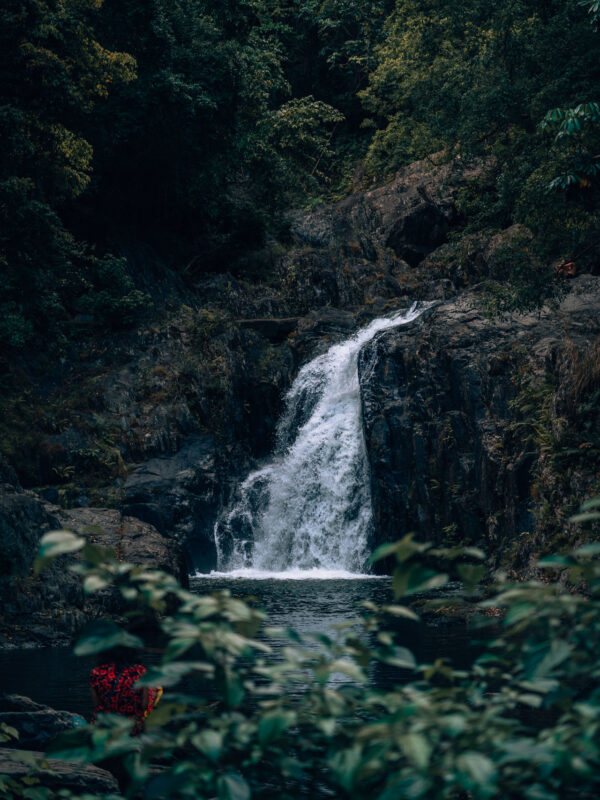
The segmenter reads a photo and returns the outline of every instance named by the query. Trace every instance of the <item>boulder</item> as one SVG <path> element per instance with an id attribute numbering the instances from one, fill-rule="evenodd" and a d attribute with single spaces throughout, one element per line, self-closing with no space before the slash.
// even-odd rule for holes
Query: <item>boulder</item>
<path id="1" fill-rule="evenodd" d="M 188 556 L 190 569 L 211 570 L 216 564 L 216 551 L 212 529 L 220 504 L 221 497 L 214 438 L 210 436 L 200 437 L 191 437 L 175 455 L 154 458 L 137 467 L 127 479 L 124 485 L 124 500 L 123 513 L 152 525 L 163 535 L 172 539 L 174 547 L 184 545 Z"/>
<path id="2" fill-rule="evenodd" d="M 48 747 L 60 734 L 73 728 L 76 715 L 66 711 L 58 711 L 44 705 L 37 703 L 29 698 L 18 695 L 0 694 L 0 722 L 12 727 L 18 731 L 19 735 L 18 739 L 9 743 L 21 749 L 36 749 L 45 751 Z"/>
<path id="3" fill-rule="evenodd" d="M 79 579 L 57 562 L 50 564 L 38 578 L 31 573 L 41 536 L 48 531 L 62 527 L 59 521 L 34 493 L 23 490 L 11 474 L 4 469 L 4 477 L 8 476 L 11 481 L 0 484 L 0 598 L 2 610 L 0 621 L 0 647 L 20 646 L 33 641 L 44 645 L 67 644 L 82 621 L 83 595 Z"/>
<path id="4" fill-rule="evenodd" d="M 68 645 L 90 616 L 100 613 L 120 613 L 123 601 L 116 592 L 102 592 L 85 599 L 80 579 L 67 568 L 67 564 L 80 556 L 62 557 L 47 565 L 39 577 L 34 575 L 32 568 L 42 535 L 52 530 L 68 529 L 117 552 L 122 560 L 164 570 L 175 576 L 183 585 L 187 585 L 187 571 L 182 549 L 177 541 L 165 537 L 152 525 L 137 518 L 129 517 L 114 509 L 77 508 L 66 510 L 42 502 L 37 495 L 20 487 L 10 472 L 4 469 L 2 475 L 11 481 L 0 484 L 0 600 L 3 606 L 0 621 L 0 647 L 19 647 L 31 645 Z"/>
<path id="5" fill-rule="evenodd" d="M 187 572 L 182 549 L 177 542 L 164 536 L 151 524 L 113 509 L 76 508 L 68 510 L 55 509 L 54 513 L 62 527 L 116 552 L 120 560 L 165 571 L 177 578 L 182 585 L 187 585 Z"/>
<path id="6" fill-rule="evenodd" d="M 389 247 L 401 258 L 415 267 L 432 251 L 444 243 L 451 224 L 453 213 L 449 213 L 453 206 L 446 208 L 446 213 L 439 207 L 430 202 L 426 201 L 417 205 L 399 217 L 389 232 L 384 243 Z"/>
<path id="7" fill-rule="evenodd" d="M 15 575 L 24 575 L 29 573 L 39 543 L 40 531 L 49 529 L 52 522 L 42 504 L 35 495 L 24 491 L 16 485 L 4 484 L 0 490 L 0 541 L 2 545 L 0 549 L 0 586 L 3 581 Z"/>
<path id="8" fill-rule="evenodd" d="M 430 252 L 443 243 L 450 228 L 457 219 L 455 200 L 458 187 L 482 172 L 486 165 L 480 161 L 466 163 L 459 159 L 449 160 L 441 154 L 431 159 L 415 162 L 399 171 L 389 183 L 369 191 L 355 193 L 335 204 L 295 217 L 292 226 L 292 232 L 297 241 L 315 248 L 329 248 L 355 242 L 364 258 L 374 260 L 379 247 L 390 248 L 401 258 L 415 266 Z"/>

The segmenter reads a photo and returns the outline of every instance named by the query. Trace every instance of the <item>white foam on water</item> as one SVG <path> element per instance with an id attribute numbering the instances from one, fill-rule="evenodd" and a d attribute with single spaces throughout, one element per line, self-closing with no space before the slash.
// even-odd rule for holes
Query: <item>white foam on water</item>
<path id="1" fill-rule="evenodd" d="M 194 577 L 200 579 L 241 579 L 261 581 L 268 580 L 304 581 L 309 580 L 319 581 L 324 580 L 372 580 L 386 577 L 363 573 L 354 573 L 343 570 L 331 570 L 315 568 L 306 570 L 300 569 L 294 569 L 278 572 L 273 572 L 250 568 L 240 568 L 228 572 L 212 571 L 208 573 L 197 573 Z"/>
<path id="2" fill-rule="evenodd" d="M 364 577 L 373 525 L 369 468 L 363 432 L 358 367 L 358 357 L 363 346 L 382 331 L 412 322 L 423 311 L 415 304 L 410 310 L 375 320 L 345 341 L 335 345 L 302 368 L 286 396 L 284 411 L 277 428 L 277 445 L 271 461 L 249 475 L 239 487 L 235 501 L 221 515 L 215 525 L 215 539 L 218 556 L 218 572 L 212 574 L 261 579 L 282 576 L 287 580 Z"/>

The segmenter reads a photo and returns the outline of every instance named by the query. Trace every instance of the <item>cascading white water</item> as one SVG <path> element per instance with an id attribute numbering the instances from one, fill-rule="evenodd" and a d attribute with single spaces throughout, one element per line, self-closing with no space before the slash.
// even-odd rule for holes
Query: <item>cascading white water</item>
<path id="1" fill-rule="evenodd" d="M 315 575 L 324 569 L 330 575 L 345 575 L 362 572 L 365 564 L 372 517 L 368 464 L 362 426 L 358 373 L 358 356 L 362 347 L 380 331 L 410 322 L 421 314 L 416 306 L 388 318 L 377 319 L 344 342 L 333 346 L 301 369 L 285 399 L 285 410 L 278 426 L 276 449 L 271 461 L 248 476 L 239 488 L 236 501 L 220 516 L 214 528 L 220 571 L 241 574 L 285 573 L 286 577 Z"/>

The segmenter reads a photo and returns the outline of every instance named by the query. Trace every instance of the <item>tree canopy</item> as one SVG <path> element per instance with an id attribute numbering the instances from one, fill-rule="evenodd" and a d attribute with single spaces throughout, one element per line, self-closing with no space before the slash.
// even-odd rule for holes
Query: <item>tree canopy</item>
<path id="1" fill-rule="evenodd" d="M 12 352 L 43 343 L 65 341 L 74 319 L 90 316 L 96 326 L 134 324 L 149 302 L 129 253 L 140 245 L 151 247 L 165 263 L 193 281 L 200 273 L 233 269 L 240 258 L 272 236 L 284 236 L 286 210 L 311 198 L 325 199 L 348 190 L 357 161 L 363 159 L 368 178 L 383 179 L 404 164 L 437 151 L 487 157 L 490 167 L 486 177 L 459 197 L 464 229 L 502 228 L 519 221 L 533 230 L 540 259 L 577 259 L 585 268 L 595 268 L 598 224 L 600 35 L 596 0 L 515 0 L 491 5 L 480 0 L 368 0 L 185 0 L 130 3 L 123 0 L 5 0 L 0 59 L 0 126 L 4 145 L 0 160 L 0 256 L 2 267 L 0 342 Z"/>
<path id="2" fill-rule="evenodd" d="M 401 0 L 386 21 L 384 40 L 377 49 L 377 64 L 361 97 L 376 129 L 367 157 L 367 167 L 373 174 L 385 174 L 414 159 L 424 157 L 441 148 L 458 148 L 464 155 L 475 154 L 488 157 L 493 167 L 485 182 L 465 199 L 464 212 L 471 226 L 489 225 L 499 228 L 521 221 L 536 233 L 543 257 L 574 256 L 587 251 L 598 235 L 598 152 L 597 104 L 600 75 L 600 37 L 595 26 L 596 3 L 577 0 L 554 2 L 535 0 L 511 0 L 497 5 L 474 0 L 459 3 L 452 0 Z M 547 190 L 572 188 L 569 194 Z M 551 132 L 561 126 L 556 139 Z"/>

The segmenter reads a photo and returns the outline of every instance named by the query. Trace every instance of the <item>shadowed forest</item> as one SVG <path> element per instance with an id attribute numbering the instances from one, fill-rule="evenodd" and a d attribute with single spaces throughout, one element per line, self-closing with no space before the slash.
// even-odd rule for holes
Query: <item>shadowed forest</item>
<path id="1" fill-rule="evenodd" d="M 437 152 L 489 159 L 491 169 L 459 198 L 462 227 L 454 235 L 522 223 L 533 232 L 532 250 L 542 266 L 575 262 L 580 272 L 596 268 L 598 240 L 599 39 L 595 2 L 517 0 L 492 6 L 479 0 L 408 2 L 334 0 L 161 3 L 82 0 L 64 3 L 6 1 L 1 46 L 1 256 L 2 270 L 0 339 L 5 359 L 42 350 L 56 357 L 78 331 L 78 322 L 106 330 L 133 325 L 150 309 L 139 262 L 152 257 L 175 270 L 188 285 L 207 272 L 251 270 L 259 275 L 265 246 L 274 239 L 286 243 L 286 217 L 292 206 L 312 206 L 389 177 L 402 166 Z M 499 279 L 518 288 L 504 303 L 532 307 L 549 293 L 556 271 L 538 268 L 534 277 L 516 262 Z"/>

